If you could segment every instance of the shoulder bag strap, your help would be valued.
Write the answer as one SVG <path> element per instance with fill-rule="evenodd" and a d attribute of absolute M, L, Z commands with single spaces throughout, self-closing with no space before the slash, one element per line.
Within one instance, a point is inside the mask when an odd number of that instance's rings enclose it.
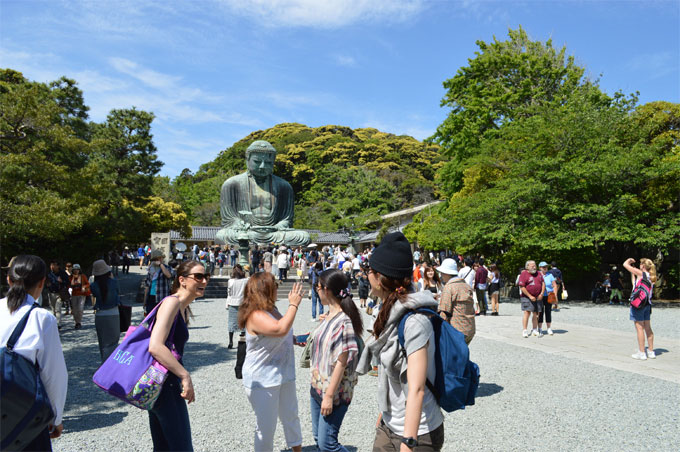
<path fill-rule="evenodd" d="M 23 332 L 30 316 L 32 310 L 39 307 L 38 303 L 34 303 L 23 317 L 19 322 L 15 328 L 13 332 L 7 342 L 6 347 L 9 350 L 13 350 L 16 343 Z"/>

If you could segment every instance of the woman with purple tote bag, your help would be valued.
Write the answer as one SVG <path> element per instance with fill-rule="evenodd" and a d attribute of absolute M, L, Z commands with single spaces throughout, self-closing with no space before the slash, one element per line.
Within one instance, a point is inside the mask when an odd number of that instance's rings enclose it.
<path fill-rule="evenodd" d="M 110 394 L 138 407 L 149 411 L 149 421 L 154 451 L 193 451 L 188 412 L 185 401 L 190 403 L 195 400 L 193 384 L 189 373 L 183 366 L 182 357 L 189 334 L 187 324 L 191 311 L 189 305 L 197 298 L 203 295 L 209 279 L 202 264 L 196 261 L 186 261 L 179 266 L 172 288 L 172 294 L 161 301 L 137 328 L 129 331 L 122 343 L 97 371 L 93 379 L 95 383 Z"/>
<path fill-rule="evenodd" d="M 149 344 L 149 352 L 161 364 L 167 368 L 169 372 L 158 399 L 149 413 L 149 422 L 154 447 L 154 451 L 193 451 L 188 411 L 185 402 L 190 403 L 195 400 L 194 390 L 190 374 L 184 367 L 181 358 L 177 359 L 166 344 L 172 342 L 177 353 L 182 356 L 189 335 L 187 326 L 188 316 L 192 315 L 189 306 L 196 298 L 203 296 L 209 277 L 201 263 L 196 261 L 186 261 L 179 266 L 172 288 L 173 295 L 166 298 L 158 309 Z"/>

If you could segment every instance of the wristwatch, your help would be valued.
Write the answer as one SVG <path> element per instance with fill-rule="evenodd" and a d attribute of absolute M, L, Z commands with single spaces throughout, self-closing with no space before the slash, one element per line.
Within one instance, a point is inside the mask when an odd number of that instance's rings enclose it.
<path fill-rule="evenodd" d="M 403 443 L 408 447 L 412 449 L 418 445 L 418 442 L 416 438 L 410 437 L 404 437 L 406 438 L 402 438 L 401 441 Z"/>

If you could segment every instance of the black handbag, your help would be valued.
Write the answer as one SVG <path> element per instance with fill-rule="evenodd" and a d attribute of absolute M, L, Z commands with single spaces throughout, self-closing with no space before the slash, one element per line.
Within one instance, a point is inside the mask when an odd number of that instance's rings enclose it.
<path fill-rule="evenodd" d="M 235 377 L 238 379 L 242 379 L 242 370 L 246 355 L 246 351 L 247 347 L 245 337 L 245 335 L 241 335 L 239 339 L 237 346 L 237 357 L 235 367 Z"/>
<path fill-rule="evenodd" d="M 40 369 L 38 363 L 34 363 L 13 350 L 16 343 L 23 332 L 32 310 L 40 306 L 33 304 L 29 310 L 16 326 L 5 347 L 0 349 L 1 395 L 1 440 L 0 449 L 4 451 L 22 450 L 32 441 L 48 426 L 54 415 L 48 396 L 40 377 Z"/>

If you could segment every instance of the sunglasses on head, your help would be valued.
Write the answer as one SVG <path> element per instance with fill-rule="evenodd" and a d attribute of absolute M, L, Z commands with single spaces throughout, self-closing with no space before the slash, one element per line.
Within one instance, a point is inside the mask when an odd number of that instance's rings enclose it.
<path fill-rule="evenodd" d="M 186 276 L 187 277 L 192 278 L 198 282 L 207 281 L 211 278 L 209 274 L 199 273 L 192 273 Z"/>

